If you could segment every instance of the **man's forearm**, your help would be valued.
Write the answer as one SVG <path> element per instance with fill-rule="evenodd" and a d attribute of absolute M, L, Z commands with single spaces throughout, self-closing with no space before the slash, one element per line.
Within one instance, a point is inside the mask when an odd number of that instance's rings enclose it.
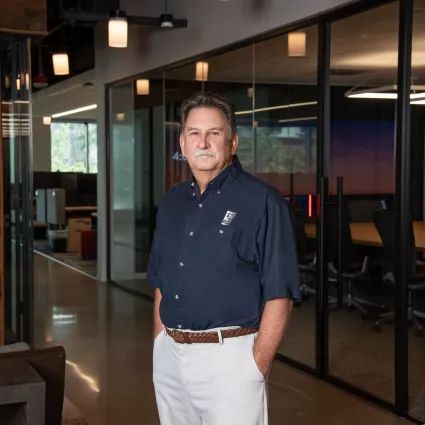
<path fill-rule="evenodd" d="M 254 356 L 258 366 L 265 376 L 270 369 L 273 360 L 276 352 L 281 342 L 287 327 L 291 313 L 293 303 L 291 299 L 285 298 L 279 298 L 268 301 L 265 306 L 257 339 L 254 348 Z"/>
<path fill-rule="evenodd" d="M 159 289 L 156 289 L 155 293 L 154 312 L 154 338 L 156 338 L 163 329 L 163 325 L 161 321 L 159 310 L 160 304 L 162 297 L 161 293 Z"/>

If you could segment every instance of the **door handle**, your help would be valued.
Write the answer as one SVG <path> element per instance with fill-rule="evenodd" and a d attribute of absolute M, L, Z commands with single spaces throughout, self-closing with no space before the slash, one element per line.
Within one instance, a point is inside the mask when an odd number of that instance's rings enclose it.
<path fill-rule="evenodd" d="M 338 262 L 337 277 L 338 281 L 337 294 L 337 307 L 342 309 L 343 303 L 343 275 L 342 264 L 343 266 L 342 257 L 343 250 L 342 233 L 343 207 L 343 177 L 339 176 L 337 179 L 337 193 L 338 215 L 338 227 L 337 231 L 338 239 Z"/>

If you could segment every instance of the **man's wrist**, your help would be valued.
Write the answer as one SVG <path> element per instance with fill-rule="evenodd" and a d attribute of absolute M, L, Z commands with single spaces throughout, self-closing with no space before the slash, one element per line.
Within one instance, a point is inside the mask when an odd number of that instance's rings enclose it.
<path fill-rule="evenodd" d="M 154 333 L 153 331 L 154 337 L 154 341 L 164 329 L 164 327 L 162 326 L 158 327 L 154 327 Z"/>
<path fill-rule="evenodd" d="M 258 348 L 257 344 L 255 344 L 254 347 L 254 359 L 257 364 L 258 367 L 264 376 L 266 376 L 269 372 L 271 368 L 272 363 L 274 356 L 267 356 L 262 350 Z"/>

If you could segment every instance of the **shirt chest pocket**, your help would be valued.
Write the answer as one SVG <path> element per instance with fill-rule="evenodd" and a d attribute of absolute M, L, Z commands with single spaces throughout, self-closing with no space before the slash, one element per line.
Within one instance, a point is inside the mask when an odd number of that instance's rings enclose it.
<path fill-rule="evenodd" d="M 223 226 L 216 226 L 203 231 L 201 237 L 196 239 L 196 241 L 193 245 L 193 252 L 195 257 L 198 258 L 204 269 L 213 273 L 216 272 L 225 275 L 232 275 L 237 271 L 238 258 L 237 254 L 238 232 L 234 229 Z"/>

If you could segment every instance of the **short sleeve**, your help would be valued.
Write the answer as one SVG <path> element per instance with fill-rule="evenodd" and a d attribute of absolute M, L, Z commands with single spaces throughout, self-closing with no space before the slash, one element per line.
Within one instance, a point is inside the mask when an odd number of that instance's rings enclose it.
<path fill-rule="evenodd" d="M 275 298 L 290 298 L 296 300 L 300 300 L 300 292 L 299 273 L 297 256 L 295 228 L 293 218 L 286 202 L 283 198 L 276 201 L 268 197 L 266 206 L 266 210 L 260 221 L 256 239 L 257 251 L 257 258 L 260 276 L 263 292 L 263 301 L 266 302 Z"/>
<path fill-rule="evenodd" d="M 146 280 L 147 280 L 148 284 L 154 288 L 161 288 L 160 280 L 158 270 L 158 256 L 156 246 L 157 244 L 156 237 L 155 237 L 152 245 L 149 260 Z"/>

